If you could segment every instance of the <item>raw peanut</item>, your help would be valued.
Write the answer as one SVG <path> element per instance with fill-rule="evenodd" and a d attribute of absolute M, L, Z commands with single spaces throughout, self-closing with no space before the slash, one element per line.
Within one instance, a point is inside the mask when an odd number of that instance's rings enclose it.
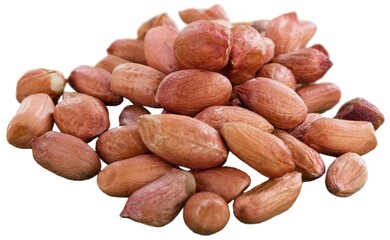
<path fill-rule="evenodd" d="M 310 181 L 318 178 L 322 176 L 325 172 L 325 166 L 323 161 L 320 155 L 314 150 L 295 138 L 295 137 L 284 131 L 275 129 L 273 134 L 282 140 L 288 147 L 292 154 L 292 159 L 295 164 L 296 168 L 295 170 L 302 173 L 302 178 L 306 181 Z"/>
<path fill-rule="evenodd" d="M 271 39 L 275 44 L 275 56 L 279 56 L 278 55 L 292 52 L 296 50 L 300 47 L 302 37 L 298 19 L 296 12 L 291 12 L 279 16 L 271 20 L 268 25 L 266 31 L 265 36 Z"/>
<path fill-rule="evenodd" d="M 122 110 L 119 116 L 119 122 L 121 126 L 126 125 L 134 124 L 138 124 L 138 117 L 142 115 L 149 114 L 151 113 L 148 110 L 142 106 L 138 105 L 128 105 Z"/>
<path fill-rule="evenodd" d="M 121 64 L 130 62 L 128 60 L 118 57 L 117 56 L 108 54 L 106 57 L 105 57 L 94 66 L 97 67 L 98 67 L 103 69 L 111 73 L 112 73 L 115 68 L 116 67 Z"/>
<path fill-rule="evenodd" d="M 31 148 L 30 140 L 35 137 L 39 136 L 52 129 L 54 123 L 53 118 L 54 105 L 52 100 L 49 95 L 42 93 L 37 93 L 28 96 L 24 98 L 20 105 L 18 110 L 10 122 L 7 128 L 7 139 L 8 143 L 16 147 L 21 148 Z"/>
<path fill-rule="evenodd" d="M 266 177 L 273 178 L 281 177 L 288 172 L 294 171 L 295 167 L 292 157 L 292 155 L 286 144 L 281 140 L 272 134 L 262 131 L 247 124 L 236 122 L 232 122 L 222 125 L 220 132 L 227 145 L 231 151 L 233 153 L 240 159 Z"/>
<path fill-rule="evenodd" d="M 230 30 L 233 26 L 229 21 L 222 19 L 214 19 L 216 20 L 211 20 L 211 22 L 217 23 L 221 25 L 229 28 Z"/>
<path fill-rule="evenodd" d="M 186 203 L 183 210 L 183 215 L 185 224 L 195 233 L 202 235 L 210 235 L 220 231 L 225 227 L 228 222 L 230 215 L 228 206 L 224 199 L 214 193 L 210 192 L 200 192 L 191 196 Z"/>
<path fill-rule="evenodd" d="M 99 156 L 105 163 L 109 164 L 114 162 L 144 154 L 149 152 L 148 148 L 143 143 L 139 132 L 137 124 L 132 124 L 114 128 L 107 131 L 100 135 L 96 143 L 96 151 Z"/>
<path fill-rule="evenodd" d="M 367 180 L 367 170 L 366 165 L 364 161 L 358 154 L 349 152 L 344 154 L 340 156 L 330 165 L 326 175 L 326 186 L 329 192 L 336 196 L 343 197 L 347 197 L 352 195 L 357 192 L 363 187 Z"/>
<path fill-rule="evenodd" d="M 232 35 L 230 29 L 227 27 L 214 22 L 201 20 L 189 24 L 178 34 L 174 44 L 174 49 L 176 58 L 180 66 L 184 68 L 192 68 L 203 69 L 212 71 L 216 71 L 221 69 L 227 65 L 232 45 Z"/>
<path fill-rule="evenodd" d="M 275 54 L 275 44 L 270 38 L 264 37 L 263 36 L 263 40 L 266 46 L 266 54 L 264 58 L 264 64 L 269 62 L 274 58 Z"/>
<path fill-rule="evenodd" d="M 335 118 L 341 119 L 361 121 L 367 121 L 372 123 L 376 131 L 385 121 L 384 116 L 378 108 L 374 105 L 368 101 L 362 98 L 355 98 L 350 100 L 342 105 L 336 114 Z"/>
<path fill-rule="evenodd" d="M 69 85 L 78 92 L 86 94 L 97 98 L 107 105 L 119 105 L 123 100 L 122 96 L 117 95 L 110 90 L 111 74 L 107 71 L 103 69 L 97 67 L 83 66 L 79 66 L 72 71 L 68 79 Z"/>
<path fill-rule="evenodd" d="M 69 93 L 65 92 L 63 100 L 57 104 L 54 110 L 54 120 L 61 132 L 69 134 L 79 138 L 87 142 L 98 136 L 109 128 L 110 124 L 109 120 L 107 107 L 98 99 L 88 95 L 80 93 Z"/>
<path fill-rule="evenodd" d="M 306 119 L 299 125 L 289 130 L 289 133 L 293 136 L 299 140 L 302 140 L 302 138 L 308 127 L 316 120 L 322 117 L 319 113 L 308 113 Z"/>
<path fill-rule="evenodd" d="M 306 105 L 309 113 L 311 112 L 322 113 L 332 108 L 340 101 L 341 97 L 341 90 L 336 84 L 332 83 L 327 83 L 323 82 L 325 83 L 311 84 L 302 86 L 296 89 L 297 94 L 302 98 Z"/>
<path fill-rule="evenodd" d="M 234 199 L 246 189 L 250 184 L 251 180 L 248 174 L 238 169 L 231 167 L 215 167 L 217 168 L 206 169 L 208 170 L 190 171 L 194 177 L 196 181 L 196 191 L 201 192 L 205 191 L 212 192 L 220 196 L 228 203 Z"/>
<path fill-rule="evenodd" d="M 97 175 L 101 168 L 101 164 L 98 156 L 89 145 L 80 139 L 71 135 L 50 131 L 41 136 L 31 139 L 31 145 L 34 158 L 39 165 L 59 176 L 72 180 L 84 180 L 89 179 Z"/>
<path fill-rule="evenodd" d="M 166 74 L 179 70 L 179 66 L 175 57 L 174 51 L 173 49 L 175 40 L 178 33 L 178 29 L 166 26 L 161 26 L 159 27 L 155 27 L 149 30 L 146 35 L 144 41 L 144 49 L 146 61 L 149 66 Z"/>
<path fill-rule="evenodd" d="M 148 20 L 142 24 L 141 25 L 138 29 L 137 33 L 138 37 L 138 39 L 143 40 L 149 30 L 156 27 L 163 26 L 169 27 L 175 29 L 177 29 L 176 23 L 173 20 L 167 13 L 163 13 L 161 14 L 156 16 Z"/>
<path fill-rule="evenodd" d="M 301 174 L 297 172 L 291 172 L 279 178 L 269 180 L 255 187 L 251 190 L 242 194 L 235 199 L 233 206 L 234 214 L 241 222 L 249 224 L 260 223 L 270 219 L 288 210 L 293 204 L 299 195 L 302 185 Z"/>
<path fill-rule="evenodd" d="M 146 155 L 141 155 L 113 163 L 106 166 L 97 176 L 97 183 L 101 191 L 110 196 L 121 197 L 128 197 L 137 190 L 161 177 L 167 173 L 172 169 L 176 167 L 175 166 L 165 161 L 159 157 L 153 154 L 144 154 Z"/>
<path fill-rule="evenodd" d="M 259 115 L 249 110 L 245 109 L 241 107 L 233 106 L 212 106 L 205 109 L 194 117 L 194 118 L 204 122 L 216 129 L 219 133 L 221 127 L 224 123 L 231 122 L 240 122 L 248 124 L 261 130 L 267 132 L 271 133 L 274 128 L 268 121 Z"/>
<path fill-rule="evenodd" d="M 62 94 L 64 90 L 66 84 L 66 80 L 63 75 L 63 74 L 58 71 L 45 69 L 35 69 L 26 72 L 22 77 L 18 80 L 16 90 L 16 99 L 20 104 L 24 99 L 30 95 L 38 93 L 44 93 L 50 96 L 54 103 L 56 103 Z"/>
<path fill-rule="evenodd" d="M 283 129 L 290 129 L 300 124 L 305 120 L 307 113 L 307 108 L 305 104 L 295 91 L 281 83 L 271 79 L 258 77 L 235 87 L 238 96 L 241 102 L 245 104 L 252 110 L 266 119 L 275 127 Z"/>
<path fill-rule="evenodd" d="M 317 27 L 313 22 L 305 20 L 300 20 L 299 23 L 299 27 L 301 31 L 302 36 L 300 46 L 302 48 L 306 46 L 307 44 L 312 38 L 316 32 L 317 31 Z"/>
<path fill-rule="evenodd" d="M 144 65 L 133 63 L 127 63 L 119 66 L 113 71 L 112 76 L 111 85 L 110 89 L 115 93 L 128 99 L 135 105 L 142 105 L 152 107 L 160 107 L 160 104 L 155 101 L 155 96 L 160 83 L 165 76 L 166 75 L 150 67 Z"/>
<path fill-rule="evenodd" d="M 303 140 L 307 145 L 320 153 L 335 156 L 339 156 L 348 152 L 354 152 L 360 155 L 364 155 L 372 150 L 376 147 L 377 143 L 373 126 L 370 122 L 345 120 L 328 118 L 320 118 L 313 122 L 308 128 L 303 136 Z"/>
<path fill-rule="evenodd" d="M 144 53 L 143 41 L 142 40 L 134 39 L 118 39 L 111 44 L 107 50 L 108 54 L 116 56 L 135 63 L 146 64 L 146 61 Z"/>
<path fill-rule="evenodd" d="M 269 24 L 270 20 L 269 20 L 261 19 L 263 20 L 258 20 L 247 22 L 241 22 L 233 23 L 233 26 L 243 25 L 247 25 L 252 27 L 258 31 L 262 36 L 265 36 L 267 28 Z"/>
<path fill-rule="evenodd" d="M 296 81 L 294 76 L 290 70 L 284 66 L 280 64 L 276 63 L 270 63 L 261 67 L 257 73 L 256 72 L 256 77 L 260 77 L 269 78 L 277 81 L 280 82 L 294 90 L 296 89 Z"/>
<path fill-rule="evenodd" d="M 189 197 L 195 193 L 196 184 L 193 176 L 189 173 L 182 170 L 173 169 L 166 174 L 154 181 L 135 191 L 129 198 L 120 216 L 124 218 L 129 218 L 135 221 L 152 226 L 158 227 L 163 226 L 171 222 L 178 214 Z"/>
<path fill-rule="evenodd" d="M 216 4 L 207 9 L 199 9 L 191 8 L 180 11 L 179 10 L 179 15 L 183 22 L 187 23 L 188 24 L 195 21 L 202 20 L 214 20 L 221 19 L 229 21 L 227 14 L 223 8 L 218 4 Z"/>
<path fill-rule="evenodd" d="M 321 52 L 326 56 L 329 57 L 329 53 L 328 52 L 323 45 L 319 44 L 315 44 L 313 45 L 309 48 L 313 48 L 320 51 Z"/>
<path fill-rule="evenodd" d="M 330 68 L 332 64 L 328 57 L 318 50 L 313 48 L 302 48 L 294 52 L 279 55 L 272 60 L 273 62 L 281 64 L 289 68 L 295 77 L 297 83 L 311 83 L 316 81 L 323 77 Z"/>
<path fill-rule="evenodd" d="M 143 115 L 138 118 L 140 133 L 143 141 L 149 150 L 173 164 L 186 167 L 192 169 L 206 169 L 217 166 L 225 162 L 227 158 L 227 150 L 220 136 L 216 130 L 210 126 L 198 120 L 185 116 L 170 114 L 165 114 L 161 115 Z"/>
<path fill-rule="evenodd" d="M 165 109 L 171 112 L 189 116 L 193 116 L 209 106 L 220 105 L 226 105 L 229 101 L 232 89 L 231 84 L 228 79 L 221 74 L 204 70 L 194 69 L 183 70 L 177 71 L 166 76 L 161 82 L 156 93 L 155 100 Z"/>

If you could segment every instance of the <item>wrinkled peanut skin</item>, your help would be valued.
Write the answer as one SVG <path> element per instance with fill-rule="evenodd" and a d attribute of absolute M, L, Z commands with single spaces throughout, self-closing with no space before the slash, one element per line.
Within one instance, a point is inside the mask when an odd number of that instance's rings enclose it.
<path fill-rule="evenodd" d="M 296 89 L 297 94 L 302 98 L 306 105 L 309 113 L 322 113 L 332 108 L 340 101 L 341 97 L 341 89 L 336 84 L 323 82 L 324 83 L 316 83 L 302 86 Z"/>

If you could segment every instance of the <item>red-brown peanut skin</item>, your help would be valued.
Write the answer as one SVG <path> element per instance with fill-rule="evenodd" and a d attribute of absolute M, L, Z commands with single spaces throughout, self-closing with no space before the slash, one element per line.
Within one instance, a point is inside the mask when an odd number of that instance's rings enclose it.
<path fill-rule="evenodd" d="M 264 58 L 265 60 L 264 64 L 269 62 L 274 58 L 275 54 L 275 44 L 270 38 L 264 37 L 263 36 L 263 40 L 266 46 L 266 54 Z"/>
<path fill-rule="evenodd" d="M 256 72 L 256 77 L 260 77 L 269 78 L 277 81 L 282 83 L 291 88 L 294 90 L 296 89 L 296 81 L 294 76 L 290 70 L 284 66 L 280 64 L 274 63 L 270 63 L 261 67 L 257 73 Z"/>
<path fill-rule="evenodd" d="M 139 130 L 143 141 L 149 150 L 173 164 L 186 167 L 192 169 L 206 169 L 218 166 L 226 161 L 228 153 L 226 148 L 220 136 L 216 130 L 207 124 L 195 119 L 186 116 L 171 114 L 164 114 L 162 115 L 143 115 L 138 118 L 139 124 Z"/>
<path fill-rule="evenodd" d="M 301 31 L 302 36 L 300 46 L 302 48 L 306 46 L 308 42 L 312 39 L 315 34 L 317 30 L 317 27 L 313 22 L 305 20 L 300 20 L 299 23 L 299 27 Z"/>
<path fill-rule="evenodd" d="M 229 21 L 228 15 L 222 7 L 221 5 L 217 4 L 216 4 L 207 9 L 201 9 L 191 8 L 179 11 L 179 15 L 183 22 L 187 23 L 188 24 L 195 21 L 202 20 L 213 20 L 222 19 L 228 21 Z"/>
<path fill-rule="evenodd" d="M 174 44 L 174 49 L 176 58 L 180 66 L 184 68 L 203 69 L 213 71 L 218 71 L 227 65 L 229 59 L 229 55 L 231 50 L 232 36 L 231 32 L 229 28 L 220 24 L 214 22 L 201 20 L 199 21 L 193 22 L 186 26 L 183 30 L 179 32 Z"/>
<path fill-rule="evenodd" d="M 184 115 L 193 116 L 209 106 L 220 105 L 224 105 L 228 104 L 232 90 L 232 86 L 228 79 L 221 74 L 204 70 L 194 69 L 183 70 L 177 71 L 168 75 L 162 80 L 157 92 L 155 99 L 162 107 L 170 112 Z"/>
<path fill-rule="evenodd" d="M 299 95 L 308 107 L 308 112 L 310 113 L 314 112 L 315 113 L 322 113 L 332 108 L 340 101 L 341 97 L 341 90 L 336 84 L 323 82 L 324 83 L 316 83 L 302 86 L 296 89 L 297 94 Z"/>
<path fill-rule="evenodd" d="M 133 39 L 118 39 L 111 44 L 107 50 L 108 54 L 116 56 L 122 58 L 131 62 L 143 64 L 147 64 L 146 61 L 144 53 L 143 40 Z"/>
<path fill-rule="evenodd" d="M 132 124 L 138 124 L 138 117 L 142 115 L 149 114 L 151 113 L 148 110 L 142 106 L 138 105 L 128 105 L 122 110 L 119 116 L 119 120 L 120 126 Z"/>
<path fill-rule="evenodd" d="M 124 63 L 128 63 L 129 61 L 125 59 L 112 55 L 108 54 L 108 55 L 98 62 L 95 66 L 103 69 L 111 73 L 112 73 L 115 68 L 119 65 Z"/>
<path fill-rule="evenodd" d="M 274 127 L 282 129 L 290 129 L 300 124 L 305 120 L 307 113 L 307 108 L 304 102 L 294 90 L 281 83 L 271 79 L 258 77 L 235 87 L 235 89 L 240 100 L 252 110 L 268 120 Z"/>
<path fill-rule="evenodd" d="M 162 13 L 156 16 L 155 16 L 141 24 L 137 31 L 137 38 L 140 40 L 144 40 L 144 37 L 145 39 L 147 33 L 152 29 L 160 26 L 169 27 L 177 30 L 177 26 L 173 19 L 166 13 Z"/>

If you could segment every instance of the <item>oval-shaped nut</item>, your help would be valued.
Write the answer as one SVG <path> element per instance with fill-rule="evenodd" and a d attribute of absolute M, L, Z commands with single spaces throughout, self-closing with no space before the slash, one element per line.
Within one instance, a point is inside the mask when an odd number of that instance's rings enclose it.
<path fill-rule="evenodd" d="M 321 114 L 317 113 L 308 113 L 306 119 L 299 125 L 289 130 L 289 133 L 293 136 L 299 140 L 302 140 L 302 138 L 307 129 L 311 124 L 313 122 L 318 119 L 322 117 Z"/>
<path fill-rule="evenodd" d="M 297 83 L 311 83 L 316 81 L 323 77 L 330 68 L 331 68 L 332 64 L 328 57 L 318 50 L 313 48 L 302 48 L 293 52 L 276 56 L 272 61 L 283 65 L 290 69 L 296 79 Z"/>
<path fill-rule="evenodd" d="M 271 39 L 275 44 L 275 56 L 295 51 L 300 47 L 301 41 L 301 31 L 298 20 L 297 15 L 294 11 L 289 13 L 283 14 L 271 20 L 268 25 L 265 36 Z"/>
<path fill-rule="evenodd" d="M 329 192 L 336 196 L 343 197 L 347 197 L 352 195 L 357 192 L 363 187 L 367 180 L 367 169 L 366 165 L 364 161 L 358 154 L 349 152 L 342 155 L 337 158 L 329 167 L 326 176 L 326 186 Z"/>
<path fill-rule="evenodd" d="M 260 223 L 270 219 L 288 210 L 293 204 L 297 198 L 301 190 L 302 182 L 301 174 L 297 172 L 291 172 L 279 178 L 269 180 L 255 187 L 249 191 L 242 194 L 235 199 L 233 206 L 234 214 L 241 222 L 249 224 Z"/>
<path fill-rule="evenodd" d="M 290 129 L 300 124 L 305 120 L 307 113 L 307 107 L 301 98 L 297 95 L 295 91 L 281 83 L 271 79 L 259 77 L 246 82 L 234 88 L 236 91 L 240 101 L 247 105 L 252 110 L 266 119 L 273 125 L 278 128 L 285 129 Z"/>
<path fill-rule="evenodd" d="M 224 199 L 214 193 L 210 192 L 200 192 L 191 196 L 186 203 L 183 209 L 183 216 L 185 224 L 195 233 L 202 235 L 210 235 L 220 231 L 225 227 L 228 222 L 230 215 L 228 206 Z"/>
<path fill-rule="evenodd" d="M 179 66 L 175 57 L 174 51 L 173 49 L 175 40 L 178 33 L 178 30 L 175 28 L 165 26 L 161 26 L 150 29 L 147 33 L 144 40 L 144 49 L 146 61 L 149 66 L 166 74 L 179 70 Z"/>
<path fill-rule="evenodd" d="M 342 105 L 338 111 L 335 117 L 339 119 L 353 120 L 362 121 L 367 121 L 372 123 L 375 129 L 377 129 L 383 124 L 385 120 L 384 116 L 380 110 L 374 105 L 368 101 L 362 98 L 355 98 L 350 100 Z"/>
<path fill-rule="evenodd" d="M 137 190 L 129 197 L 123 210 L 120 215 L 122 218 L 129 218 L 135 221 L 148 225 L 158 227 L 166 225 L 173 220 L 181 210 L 188 198 L 195 193 L 196 184 L 195 180 L 191 174 L 182 170 L 173 169 L 166 174 L 154 181 Z"/>
<path fill-rule="evenodd" d="M 137 124 L 132 124 L 118 127 L 111 129 L 101 134 L 96 142 L 96 151 L 99 156 L 105 163 L 109 164 L 114 162 L 144 154 L 149 152 L 148 148 L 144 144 L 139 133 L 138 126 Z"/>
<path fill-rule="evenodd" d="M 79 66 L 72 71 L 68 79 L 69 85 L 78 92 L 86 94 L 95 97 L 99 99 L 104 103 L 108 105 L 119 105 L 123 100 L 122 96 L 117 95 L 110 90 L 111 74 L 107 71 L 103 69 L 97 67 L 83 66 Z"/>
<path fill-rule="evenodd" d="M 134 39 L 118 39 L 111 44 L 107 50 L 107 53 L 122 58 L 131 62 L 143 64 L 147 64 L 145 59 L 143 42 L 142 40 Z"/>
<path fill-rule="evenodd" d="M 217 4 L 216 4 L 207 9 L 199 9 L 191 8 L 180 11 L 179 10 L 179 15 L 183 22 L 184 22 L 188 24 L 195 21 L 202 20 L 215 20 L 220 19 L 224 20 L 229 21 L 227 14 L 221 5 Z"/>
<path fill-rule="evenodd" d="M 265 58 L 267 48 L 260 33 L 250 26 L 244 25 L 239 25 L 231 28 L 233 42 L 229 58 L 229 62 L 228 66 L 224 70 L 225 74 L 233 84 L 237 85 L 242 83 L 252 78 L 260 67 L 264 64 L 266 60 Z"/>
<path fill-rule="evenodd" d="M 325 165 L 319 153 L 314 150 L 288 133 L 282 130 L 275 129 L 273 134 L 282 140 L 288 147 L 292 154 L 293 160 L 295 164 L 296 168 L 295 170 L 302 173 L 302 178 L 306 181 L 310 181 L 318 178 L 322 176 L 325 172 Z"/>
<path fill-rule="evenodd" d="M 267 132 L 272 132 L 274 128 L 268 121 L 259 115 L 251 111 L 241 107 L 233 106 L 212 106 L 205 109 L 194 117 L 194 118 L 204 122 L 208 124 L 214 128 L 219 132 L 221 127 L 224 123 L 231 122 L 240 122 L 248 124 L 261 130 Z"/>
<path fill-rule="evenodd" d="M 327 83 L 323 82 L 325 83 L 311 84 L 302 86 L 296 89 L 297 94 L 300 96 L 305 103 L 308 109 L 308 112 L 322 113 L 332 108 L 340 101 L 341 97 L 341 90 L 336 84 L 332 83 Z"/>
<path fill-rule="evenodd" d="M 250 184 L 251 180 L 248 174 L 238 169 L 231 167 L 218 167 L 205 170 L 191 171 L 196 181 L 196 191 L 199 192 L 205 191 L 212 192 L 220 196 L 228 203 L 234 199 L 246 189 Z"/>
<path fill-rule="evenodd" d="M 38 93 L 44 93 L 50 96 L 55 104 L 63 93 L 66 84 L 66 80 L 61 72 L 53 70 L 43 69 L 35 69 L 26 72 L 22 77 L 18 80 L 16 90 L 16 97 L 17 101 L 21 103 L 27 96 Z"/>
<path fill-rule="evenodd" d="M 305 20 L 300 20 L 299 23 L 299 27 L 301 31 L 302 36 L 300 46 L 302 48 L 306 46 L 308 42 L 312 39 L 317 30 L 317 27 L 313 22 Z"/>
<path fill-rule="evenodd" d="M 37 93 L 28 96 L 24 98 L 20 105 L 18 110 L 10 122 L 7 128 L 7 141 L 12 145 L 19 148 L 31 148 L 30 141 L 32 138 L 37 137 L 52 129 L 54 123 L 53 118 L 53 114 L 55 106 L 52 100 L 49 95 L 42 93 Z"/>
<path fill-rule="evenodd" d="M 212 71 L 216 71 L 221 69 L 227 65 L 229 59 L 229 55 L 231 50 L 232 36 L 231 32 L 229 28 L 220 24 L 214 22 L 201 20 L 189 24 L 178 34 L 174 44 L 174 49 L 176 58 L 180 66 L 187 68 L 203 69 Z"/>
<path fill-rule="evenodd" d="M 262 36 L 265 36 L 266 32 L 267 29 L 270 22 L 270 20 L 262 19 L 260 20 L 256 20 L 252 22 L 251 22 L 250 26 L 251 26 L 257 30 Z"/>
<path fill-rule="evenodd" d="M 166 76 L 161 82 L 156 93 L 155 100 L 165 109 L 173 113 L 176 113 L 184 115 L 193 116 L 209 106 L 220 105 L 226 105 L 229 101 L 232 89 L 231 84 L 228 79 L 219 73 L 197 69 L 188 69 L 174 72 Z"/>
<path fill-rule="evenodd" d="M 321 52 L 326 56 L 329 57 L 329 53 L 328 52 L 324 46 L 320 44 L 315 44 L 313 45 L 309 48 L 313 48 L 320 51 Z"/>
<path fill-rule="evenodd" d="M 67 134 L 50 131 L 43 135 L 32 139 L 31 144 L 34 158 L 39 165 L 59 176 L 72 180 L 84 180 L 92 178 L 100 172 L 101 164 L 98 156 L 95 152 L 89 145 L 78 138 Z"/>
<path fill-rule="evenodd" d="M 121 197 L 128 197 L 137 190 L 161 177 L 167 173 L 172 169 L 176 167 L 168 162 L 153 154 L 145 154 L 113 163 L 106 166 L 97 176 L 97 183 L 102 192 L 110 196 Z"/>
<path fill-rule="evenodd" d="M 292 157 L 292 155 L 286 144 L 281 140 L 272 134 L 262 131 L 247 124 L 236 122 L 231 122 L 229 123 L 225 123 L 221 128 L 220 132 L 231 152 L 235 154 L 240 159 L 263 175 L 272 178 L 280 177 L 289 172 L 294 171 L 295 167 Z"/>
<path fill-rule="evenodd" d="M 186 167 L 192 169 L 206 169 L 220 165 L 226 161 L 228 152 L 220 136 L 216 130 L 207 124 L 195 119 L 185 116 L 170 114 L 164 114 L 162 115 L 144 115 L 139 117 L 139 128 L 142 139 L 149 150 L 173 164 Z"/>
<path fill-rule="evenodd" d="M 149 114 L 151 113 L 148 110 L 142 106 L 138 105 L 128 105 L 122 110 L 119 116 L 119 120 L 120 126 L 134 124 L 138 124 L 138 117 L 142 115 Z"/>
<path fill-rule="evenodd" d="M 57 104 L 54 110 L 54 120 L 61 132 L 75 136 L 87 142 L 98 136 L 109 128 L 110 125 L 107 107 L 98 99 L 88 95 L 80 93 L 64 93 L 64 97 L 62 101 Z"/>
<path fill-rule="evenodd" d="M 118 57 L 117 56 L 108 54 L 108 55 L 98 62 L 95 66 L 103 69 L 111 73 L 117 66 L 124 63 L 128 63 L 129 61 L 125 59 Z"/>
<path fill-rule="evenodd" d="M 152 107 L 160 107 L 160 104 L 155 101 L 155 96 L 160 83 L 165 76 L 166 75 L 159 71 L 147 66 L 139 64 L 133 63 L 127 63 L 119 66 L 114 70 L 112 74 L 111 87 L 111 91 L 130 100 L 133 104 L 138 105 L 142 105 Z"/>
<path fill-rule="evenodd" d="M 364 155 L 372 150 L 376 147 L 377 143 L 373 126 L 370 122 L 345 120 L 329 118 L 320 118 L 312 123 L 308 128 L 303 136 L 303 140 L 308 146 L 321 153 L 334 156 L 338 156 L 348 152 L 354 152 L 360 155 Z"/>
<path fill-rule="evenodd" d="M 256 72 L 256 77 L 260 77 L 269 78 L 278 81 L 291 88 L 294 90 L 296 89 L 296 81 L 294 76 L 290 70 L 286 67 L 280 64 L 276 63 L 270 63 L 261 67 L 257 73 Z"/>
<path fill-rule="evenodd" d="M 152 18 L 141 24 L 141 25 L 138 29 L 137 33 L 138 37 L 138 39 L 143 40 L 148 32 L 152 29 L 156 27 L 163 26 L 169 27 L 175 29 L 177 29 L 176 23 L 173 20 L 167 13 L 162 13 Z"/>
<path fill-rule="evenodd" d="M 263 36 L 263 40 L 266 46 L 266 54 L 264 58 L 264 64 L 269 62 L 274 58 L 275 54 L 275 44 L 270 38 L 264 37 Z"/>

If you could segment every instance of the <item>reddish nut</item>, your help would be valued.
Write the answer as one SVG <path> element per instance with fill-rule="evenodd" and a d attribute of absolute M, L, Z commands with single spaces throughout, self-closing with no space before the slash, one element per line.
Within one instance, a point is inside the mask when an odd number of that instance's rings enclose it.
<path fill-rule="evenodd" d="M 121 112 L 119 116 L 119 122 L 121 126 L 126 125 L 134 124 L 138 124 L 138 117 L 142 115 L 149 114 L 151 113 L 148 110 L 142 106 L 138 105 L 128 105 L 130 106 L 126 106 Z"/>
<path fill-rule="evenodd" d="M 302 140 L 302 138 L 308 127 L 316 120 L 322 117 L 320 114 L 316 113 L 308 113 L 306 119 L 299 125 L 289 130 L 289 133 L 293 136 L 299 140 Z"/>
<path fill-rule="evenodd" d="M 176 23 L 173 20 L 167 13 L 163 13 L 161 14 L 156 16 L 148 20 L 142 24 L 141 25 L 138 29 L 137 33 L 138 37 L 138 39 L 143 40 L 148 32 L 153 28 L 161 26 L 171 27 L 169 28 L 177 29 Z"/>
<path fill-rule="evenodd" d="M 130 62 L 128 60 L 112 55 L 109 54 L 96 64 L 95 67 L 98 67 L 103 69 L 111 73 L 112 73 L 115 68 L 116 67 L 121 64 Z"/>
<path fill-rule="evenodd" d="M 341 90 L 336 84 L 332 83 L 320 83 L 316 84 L 311 84 L 302 86 L 295 90 L 299 96 L 300 96 L 305 103 L 308 109 L 308 112 L 322 113 L 332 108 L 340 101 L 341 97 Z"/>
<path fill-rule="evenodd" d="M 299 21 L 299 25 L 301 32 L 302 36 L 300 46 L 302 48 L 306 46 L 308 42 L 312 39 L 317 30 L 317 27 L 313 22 L 305 20 L 301 20 Z"/>
<path fill-rule="evenodd" d="M 270 63 L 261 67 L 257 73 L 256 72 L 256 77 L 260 77 L 269 78 L 278 81 L 291 88 L 294 90 L 296 89 L 296 81 L 294 76 L 290 70 L 286 67 L 280 64 L 276 63 Z"/>
<path fill-rule="evenodd" d="M 321 52 L 326 56 L 329 57 L 329 53 L 328 52 L 324 46 L 320 44 L 315 44 L 313 45 L 309 48 L 313 48 L 320 51 Z"/>
<path fill-rule="evenodd" d="M 221 19 L 229 21 L 227 14 L 223 8 L 218 4 L 216 4 L 207 9 L 199 9 L 191 8 L 180 11 L 179 10 L 179 15 L 183 22 L 187 23 L 188 24 L 195 21 L 202 20 L 214 20 Z"/>
<path fill-rule="evenodd" d="M 146 61 L 144 53 L 143 41 L 142 40 L 134 39 L 118 39 L 111 44 L 107 50 L 107 53 L 111 55 L 115 55 L 116 56 L 132 62 L 143 64 L 146 64 Z"/>
<path fill-rule="evenodd" d="M 266 46 L 266 55 L 264 57 L 264 64 L 269 62 L 274 58 L 275 54 L 275 44 L 270 38 L 264 37 L 263 36 L 263 40 Z"/>

